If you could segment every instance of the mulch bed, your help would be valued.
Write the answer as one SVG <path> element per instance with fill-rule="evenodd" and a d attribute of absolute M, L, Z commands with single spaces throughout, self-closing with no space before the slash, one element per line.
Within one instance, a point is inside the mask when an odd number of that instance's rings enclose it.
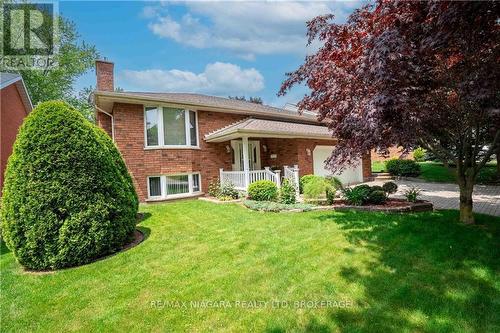
<path fill-rule="evenodd" d="M 406 201 L 402 199 L 388 199 L 384 204 L 372 205 L 356 206 L 350 205 L 344 200 L 335 200 L 333 205 L 328 207 L 337 210 L 351 210 L 370 211 L 393 212 L 412 212 L 431 211 L 433 210 L 433 206 L 431 202 L 420 200 L 414 203 Z"/>

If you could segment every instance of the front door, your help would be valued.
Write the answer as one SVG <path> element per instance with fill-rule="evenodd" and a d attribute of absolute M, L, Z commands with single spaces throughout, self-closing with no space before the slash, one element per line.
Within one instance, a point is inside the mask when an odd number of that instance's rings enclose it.
<path fill-rule="evenodd" d="M 243 157 L 243 144 L 241 140 L 231 140 L 232 154 L 232 171 L 243 171 L 244 166 Z M 249 170 L 260 170 L 261 166 L 260 153 L 260 145 L 259 141 L 255 140 L 256 141 L 248 141 L 248 148 Z"/>

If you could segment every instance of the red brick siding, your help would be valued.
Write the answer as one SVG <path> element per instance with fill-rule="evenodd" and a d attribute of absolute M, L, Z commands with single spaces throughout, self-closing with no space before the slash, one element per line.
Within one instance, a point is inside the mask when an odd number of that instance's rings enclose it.
<path fill-rule="evenodd" d="M 362 159 L 362 166 L 363 180 L 366 181 L 370 180 L 371 176 L 372 178 L 371 167 L 371 157 L 370 153 L 368 153 L 364 155 Z"/>
<path fill-rule="evenodd" d="M 206 193 L 209 183 L 219 179 L 219 168 L 231 170 L 231 154 L 227 152 L 225 146 L 229 143 L 206 143 L 203 139 L 205 134 L 244 118 L 238 115 L 198 111 L 199 141 L 201 149 L 144 149 L 144 128 L 143 105 L 122 104 L 116 103 L 113 112 L 114 116 L 115 140 L 117 146 L 121 152 L 134 181 L 140 200 L 144 201 L 147 197 L 147 176 L 174 173 L 201 172 L 202 190 Z"/>
<path fill-rule="evenodd" d="M 111 137 L 112 137 L 112 121 L 110 116 L 101 112 L 97 112 L 97 116 L 96 121 L 97 121 L 97 125 L 106 131 L 107 134 Z"/>
<path fill-rule="evenodd" d="M 18 131 L 26 116 L 26 110 L 17 87 L 14 83 L 0 90 L 0 110 L 1 128 L 0 132 L 1 137 L 0 156 L 0 196 L 3 185 L 4 174 L 8 159 L 12 152 L 13 145 L 15 141 Z"/>
<path fill-rule="evenodd" d="M 97 90 L 104 91 L 114 91 L 114 72 L 113 74 L 114 64 L 111 62 L 98 60 L 96 63 Z"/>

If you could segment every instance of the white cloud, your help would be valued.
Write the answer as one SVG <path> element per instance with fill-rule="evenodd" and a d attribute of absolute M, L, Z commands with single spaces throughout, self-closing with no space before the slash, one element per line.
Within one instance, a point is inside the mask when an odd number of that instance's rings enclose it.
<path fill-rule="evenodd" d="M 125 70 L 119 73 L 119 78 L 122 86 L 127 88 L 127 90 L 173 92 L 181 92 L 204 93 L 225 96 L 233 94 L 246 95 L 260 91 L 264 88 L 264 79 L 260 72 L 254 68 L 244 69 L 236 65 L 228 63 L 216 62 L 207 65 L 202 73 L 197 73 L 175 69 L 168 70 L 156 69 L 142 70 L 138 71 L 134 70 Z"/>
<path fill-rule="evenodd" d="M 159 37 L 170 39 L 182 44 L 197 48 L 219 48 L 231 50 L 244 59 L 253 60 L 256 54 L 268 54 L 293 53 L 302 55 L 306 53 L 306 21 L 318 15 L 333 13 L 337 16 L 337 21 L 344 21 L 354 6 L 358 6 L 359 2 L 196 2 L 185 2 L 189 12 L 177 20 L 170 16 L 166 8 L 160 6 L 156 7 L 156 15 L 148 24 L 149 29 Z M 146 11 L 151 15 L 151 8 Z"/>

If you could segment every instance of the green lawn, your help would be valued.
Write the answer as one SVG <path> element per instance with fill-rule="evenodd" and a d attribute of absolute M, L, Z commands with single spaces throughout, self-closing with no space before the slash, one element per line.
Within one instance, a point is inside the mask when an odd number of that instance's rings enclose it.
<path fill-rule="evenodd" d="M 432 182 L 456 183 L 456 176 L 454 168 L 446 168 L 442 163 L 434 162 L 420 162 L 421 170 L 421 175 L 418 177 L 424 180 Z M 497 181 L 496 177 L 496 164 L 487 164 L 480 172 L 477 179 L 477 184 L 482 184 L 493 183 Z M 372 172 L 386 172 L 385 163 L 378 161 L 372 161 Z"/>
<path fill-rule="evenodd" d="M 193 200 L 140 207 L 146 216 L 139 226 L 148 236 L 143 243 L 125 252 L 85 266 L 46 274 L 25 273 L 4 247 L 1 257 L 1 293 L 0 298 L 2 331 L 118 331 L 222 331 L 309 332 L 374 332 L 500 332 L 500 218 L 478 215 L 479 226 L 464 226 L 457 223 L 457 211 L 445 211 L 407 215 L 351 212 L 265 213 L 254 212 L 237 205 L 220 205 Z M 165 305 L 167 301 L 228 301 L 231 308 L 177 308 Z M 249 308 L 236 301 L 287 301 L 282 308 Z M 296 307 L 294 301 L 324 301 L 323 305 L 316 309 Z M 349 306 L 332 307 L 334 301 L 347 301 Z"/>

